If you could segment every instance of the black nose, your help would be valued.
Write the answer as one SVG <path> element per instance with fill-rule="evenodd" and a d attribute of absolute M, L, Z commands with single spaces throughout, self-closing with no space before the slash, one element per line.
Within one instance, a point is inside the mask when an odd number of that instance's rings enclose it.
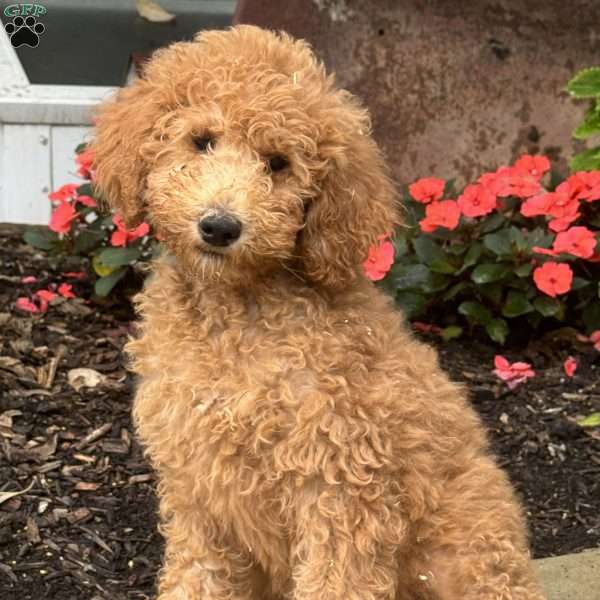
<path fill-rule="evenodd" d="M 203 218 L 199 223 L 199 227 L 202 239 L 207 243 L 213 246 L 225 247 L 235 242 L 240 236 L 242 228 L 242 223 L 230 215 L 222 215 L 218 216 L 211 216 Z"/>

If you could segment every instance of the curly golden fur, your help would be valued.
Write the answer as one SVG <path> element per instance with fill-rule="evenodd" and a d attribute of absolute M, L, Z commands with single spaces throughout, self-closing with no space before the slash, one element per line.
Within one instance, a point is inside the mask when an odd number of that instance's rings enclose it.
<path fill-rule="evenodd" d="M 97 185 L 130 226 L 146 218 L 167 248 L 136 303 L 142 318 L 139 335 L 127 345 L 139 381 L 133 410 L 139 434 L 158 473 L 162 528 L 168 546 L 159 584 L 159 600 L 247 600 L 268 599 L 323 600 L 542 600 L 529 561 L 523 518 L 508 481 L 489 455 L 483 429 L 460 387 L 450 382 L 440 369 L 434 351 L 411 336 L 391 302 L 364 277 L 360 266 L 376 236 L 392 230 L 397 221 L 394 192 L 378 150 L 370 136 L 368 114 L 349 93 L 337 89 L 305 43 L 245 25 L 223 32 L 208 32 L 155 53 L 142 79 L 120 93 L 99 112 L 95 144 Z M 214 249 L 199 233 L 198 222 L 208 215 L 233 215 L 243 226 L 237 242 Z M 274 155 L 288 160 L 271 171 L 267 165 Z"/>

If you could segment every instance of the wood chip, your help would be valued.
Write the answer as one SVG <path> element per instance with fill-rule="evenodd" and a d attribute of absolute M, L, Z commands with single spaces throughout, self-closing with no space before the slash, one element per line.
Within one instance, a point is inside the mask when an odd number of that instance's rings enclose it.
<path fill-rule="evenodd" d="M 153 475 L 150 473 L 145 473 L 147 474 L 142 474 L 130 476 L 128 480 L 129 485 L 130 484 L 134 484 L 146 482 L 150 481 L 153 479 Z"/>
<path fill-rule="evenodd" d="M 66 516 L 67 521 L 72 524 L 78 523 L 91 516 L 91 512 L 88 508 L 80 507 L 68 513 Z"/>
<path fill-rule="evenodd" d="M 99 483 L 86 482 L 80 481 L 75 485 L 73 489 L 79 491 L 95 491 L 100 487 Z"/>
<path fill-rule="evenodd" d="M 33 517 L 29 516 L 26 521 L 27 525 L 27 538 L 32 544 L 37 544 L 41 542 L 41 538 L 38 525 Z"/>
<path fill-rule="evenodd" d="M 75 448 L 81 449 L 90 444 L 96 441 L 108 433 L 112 428 L 112 423 L 106 423 L 94 430 L 75 445 Z"/>

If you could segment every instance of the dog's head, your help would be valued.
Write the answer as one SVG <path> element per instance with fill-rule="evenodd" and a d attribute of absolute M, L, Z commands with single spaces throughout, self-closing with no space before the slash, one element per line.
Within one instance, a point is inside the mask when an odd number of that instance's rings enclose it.
<path fill-rule="evenodd" d="M 245 282 L 278 268 L 290 269 L 311 282 L 329 286 L 346 285 L 359 275 L 369 247 L 382 234 L 391 231 L 396 221 L 394 190 L 386 175 L 382 158 L 370 135 L 369 115 L 347 91 L 338 90 L 304 42 L 249 26 L 239 26 L 227 31 L 201 33 L 193 42 L 180 42 L 156 53 L 145 69 L 145 77 L 124 90 L 99 110 L 94 147 L 97 184 L 104 197 L 130 227 L 146 219 L 190 276 Z"/>

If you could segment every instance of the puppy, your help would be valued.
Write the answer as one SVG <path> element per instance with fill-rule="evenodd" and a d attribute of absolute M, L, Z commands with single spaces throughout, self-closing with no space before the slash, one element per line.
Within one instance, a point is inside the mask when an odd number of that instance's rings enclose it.
<path fill-rule="evenodd" d="M 397 224 L 394 190 L 372 137 L 367 113 L 347 91 L 338 90 L 304 42 L 247 25 L 222 32 L 208 32 L 155 53 L 142 78 L 100 109 L 94 146 L 98 189 L 131 227 L 147 219 L 166 248 L 136 303 L 141 319 L 139 335 L 127 345 L 139 381 L 133 410 L 138 432 L 159 475 L 160 510 L 167 551 L 159 583 L 159 600 L 543 600 L 530 565 L 523 516 L 507 479 L 490 456 L 482 426 L 459 388 L 442 373 L 433 350 L 412 338 L 394 304 L 365 278 L 361 267 L 370 246 Z"/>

